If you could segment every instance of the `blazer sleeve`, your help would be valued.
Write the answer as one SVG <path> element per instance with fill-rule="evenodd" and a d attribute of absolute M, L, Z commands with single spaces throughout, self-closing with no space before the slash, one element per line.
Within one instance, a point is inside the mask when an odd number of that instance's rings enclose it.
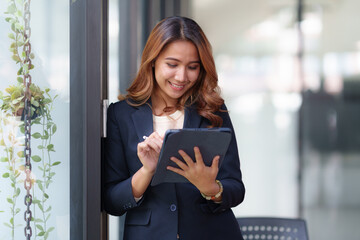
<path fill-rule="evenodd" d="M 221 182 L 223 186 L 222 201 L 220 204 L 212 201 L 207 201 L 207 209 L 214 213 L 220 212 L 238 205 L 244 200 L 245 192 L 245 188 L 244 184 L 242 180 L 242 174 L 240 168 L 240 162 L 237 144 L 234 129 L 229 115 L 227 109 L 224 104 L 221 109 L 225 111 L 218 114 L 223 118 L 223 123 L 222 127 L 230 128 L 232 131 L 232 135 L 230 143 L 217 177 Z"/>
<path fill-rule="evenodd" d="M 108 109 L 107 126 L 107 137 L 105 141 L 105 148 L 104 178 L 104 209 L 110 214 L 119 216 L 124 214 L 128 210 L 139 205 L 141 200 L 137 203 L 133 196 L 131 182 L 132 177 L 129 172 L 125 156 L 124 145 L 121 135 L 119 123 L 116 117 L 119 110 L 115 108 L 115 104 L 111 104 Z"/>

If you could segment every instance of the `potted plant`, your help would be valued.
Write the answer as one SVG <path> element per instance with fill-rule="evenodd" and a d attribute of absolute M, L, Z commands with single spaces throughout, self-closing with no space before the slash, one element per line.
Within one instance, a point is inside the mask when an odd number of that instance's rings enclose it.
<path fill-rule="evenodd" d="M 11 238 L 15 240 L 15 228 L 19 226 L 24 226 L 25 223 L 21 217 L 16 217 L 21 211 L 25 211 L 25 204 L 17 199 L 25 192 L 23 189 L 24 181 L 22 173 L 24 172 L 24 139 L 20 136 L 24 134 L 24 124 L 22 121 L 24 117 L 25 97 L 25 88 L 23 76 L 30 74 L 34 67 L 31 62 L 35 57 L 31 50 L 26 52 L 24 46 L 30 43 L 29 38 L 25 37 L 24 8 L 24 1 L 9 0 L 5 19 L 10 25 L 11 32 L 7 35 L 11 41 L 10 46 L 11 58 L 18 67 L 18 71 L 14 77 L 15 81 L 6 88 L 5 91 L 0 91 L 0 149 L 5 153 L 0 159 L 0 168 L 5 170 L 1 172 L 3 179 L 8 181 L 12 190 L 5 199 L 9 205 L 9 209 L 1 209 L 2 214 L 9 214 L 11 218 L 3 224 L 11 230 Z M 50 234 L 55 228 L 48 225 L 51 217 L 52 206 L 49 201 L 50 197 L 48 192 L 56 174 L 54 167 L 60 164 L 60 161 L 52 161 L 52 154 L 55 150 L 52 139 L 58 128 L 52 118 L 53 104 L 57 96 L 52 96 L 51 92 L 49 88 L 41 88 L 32 82 L 29 86 L 29 91 L 31 98 L 31 122 L 32 170 L 36 177 L 32 173 L 32 230 L 34 239 L 48 239 Z M 22 222 L 17 222 L 17 218 L 22 219 Z M 19 234 L 24 234 L 22 230 Z"/>

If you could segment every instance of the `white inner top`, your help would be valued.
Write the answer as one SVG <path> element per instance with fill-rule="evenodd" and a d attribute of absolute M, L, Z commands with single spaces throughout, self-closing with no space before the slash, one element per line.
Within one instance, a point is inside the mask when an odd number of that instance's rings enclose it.
<path fill-rule="evenodd" d="M 164 136 L 166 130 L 171 129 L 181 129 L 183 128 L 184 120 L 184 111 L 177 110 L 177 111 L 172 114 L 168 116 L 157 116 L 153 115 L 153 125 L 154 131 L 156 131 L 160 136 Z"/>

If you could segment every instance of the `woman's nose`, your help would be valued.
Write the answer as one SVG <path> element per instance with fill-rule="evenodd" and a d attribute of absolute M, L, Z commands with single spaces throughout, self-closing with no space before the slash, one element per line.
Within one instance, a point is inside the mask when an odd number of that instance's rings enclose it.
<path fill-rule="evenodd" d="M 185 68 L 180 68 L 177 72 L 176 71 L 175 80 L 183 82 L 184 81 L 186 81 L 186 70 Z"/>

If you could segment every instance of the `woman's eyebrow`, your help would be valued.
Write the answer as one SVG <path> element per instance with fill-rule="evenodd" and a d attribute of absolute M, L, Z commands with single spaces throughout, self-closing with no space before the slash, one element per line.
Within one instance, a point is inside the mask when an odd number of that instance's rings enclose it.
<path fill-rule="evenodd" d="M 180 60 L 172 57 L 168 57 L 164 59 L 166 60 L 170 60 L 174 61 L 181 62 Z M 191 61 L 189 62 L 190 64 L 195 63 L 199 63 L 200 65 L 200 61 L 198 60 L 196 61 Z"/>

